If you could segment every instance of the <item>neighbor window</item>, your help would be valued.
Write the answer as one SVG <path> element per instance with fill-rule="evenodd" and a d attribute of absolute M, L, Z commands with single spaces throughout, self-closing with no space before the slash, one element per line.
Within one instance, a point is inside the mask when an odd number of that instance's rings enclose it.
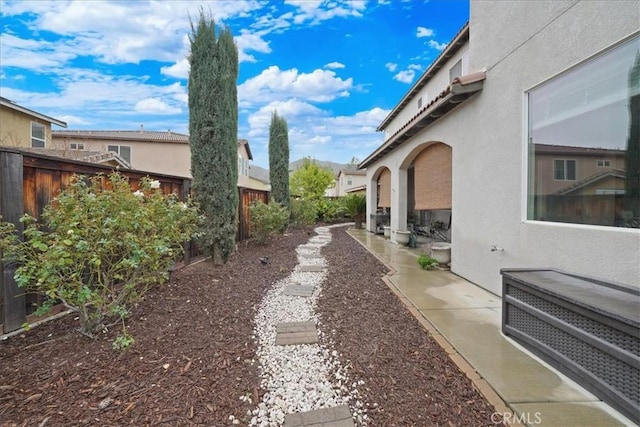
<path fill-rule="evenodd" d="M 31 146 L 34 148 L 44 148 L 46 143 L 45 130 L 45 126 L 39 123 L 31 122 Z"/>
<path fill-rule="evenodd" d="M 107 147 L 107 151 L 115 152 L 115 153 L 119 154 L 122 159 L 124 159 L 127 163 L 131 164 L 131 146 L 125 145 L 108 145 Z"/>
<path fill-rule="evenodd" d="M 244 158 L 239 155 L 238 156 L 238 173 L 243 176 L 249 176 L 249 160 Z"/>
<path fill-rule="evenodd" d="M 352 185 L 352 180 L 353 179 L 349 178 L 347 180 L 347 185 Z"/>
<path fill-rule="evenodd" d="M 554 180 L 566 180 L 571 181 L 576 180 L 576 160 L 554 160 Z"/>
<path fill-rule="evenodd" d="M 631 114 L 640 106 L 640 37 L 637 36 L 545 82 L 528 92 L 528 179 L 527 218 L 531 220 L 624 227 L 640 228 L 640 163 L 637 156 L 640 151 L 640 114 Z"/>
<path fill-rule="evenodd" d="M 70 143 L 70 149 L 73 150 L 84 150 L 85 148 L 84 143 Z"/>

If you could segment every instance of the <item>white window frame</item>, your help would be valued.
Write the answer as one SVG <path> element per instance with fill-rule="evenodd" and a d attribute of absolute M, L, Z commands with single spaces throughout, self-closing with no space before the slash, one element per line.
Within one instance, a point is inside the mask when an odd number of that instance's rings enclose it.
<path fill-rule="evenodd" d="M 85 144 L 83 143 L 70 143 L 69 146 L 70 150 L 85 150 Z"/>
<path fill-rule="evenodd" d="M 132 157 L 133 151 L 131 146 L 130 145 L 120 144 L 108 144 L 107 147 L 107 151 L 115 152 L 116 153 L 126 161 L 130 164 L 132 164 Z M 121 153 L 122 148 L 128 148 L 129 150 L 129 158 L 125 157 Z M 116 146 L 116 150 L 111 149 Z"/>
<path fill-rule="evenodd" d="M 577 165 L 577 161 L 574 159 L 553 159 L 553 179 L 556 181 L 576 181 L 577 177 L 576 178 L 577 173 L 576 169 Z M 556 178 L 556 162 L 563 162 L 563 168 L 562 170 L 563 174 L 563 178 Z M 573 168 L 574 174 L 573 178 L 567 178 L 568 164 L 569 162 L 573 162 Z"/>
<path fill-rule="evenodd" d="M 598 168 L 599 167 L 611 167 L 611 163 L 610 160 L 606 160 L 602 159 L 601 160 L 597 160 L 596 164 Z"/>
<path fill-rule="evenodd" d="M 36 148 L 45 148 L 46 146 L 46 126 L 40 123 L 32 121 L 30 129 L 32 130 L 30 131 L 31 137 L 31 147 Z M 43 138 L 41 138 L 34 136 L 34 127 L 40 127 L 42 128 Z M 39 143 L 34 143 L 34 142 L 38 142 Z"/>

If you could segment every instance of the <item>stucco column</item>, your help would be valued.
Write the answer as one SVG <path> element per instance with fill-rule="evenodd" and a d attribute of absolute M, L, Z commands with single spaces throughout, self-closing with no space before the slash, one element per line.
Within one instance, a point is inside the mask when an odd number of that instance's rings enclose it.
<path fill-rule="evenodd" d="M 376 204 L 377 198 L 377 181 L 372 178 L 374 174 L 372 171 L 367 173 L 366 200 L 366 230 L 375 233 L 376 226 L 375 222 L 371 220 L 371 214 L 375 213 L 377 208 Z"/>
<path fill-rule="evenodd" d="M 390 238 L 392 242 L 396 242 L 396 231 L 406 231 L 407 227 L 407 169 L 395 168 L 391 170 L 391 214 L 390 218 L 391 232 Z"/>

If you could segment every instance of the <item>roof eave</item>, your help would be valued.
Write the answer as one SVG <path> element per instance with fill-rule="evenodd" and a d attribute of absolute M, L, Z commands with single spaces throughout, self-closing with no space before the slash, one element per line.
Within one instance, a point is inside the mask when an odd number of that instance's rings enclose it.
<path fill-rule="evenodd" d="M 369 165 L 397 147 L 423 129 L 446 115 L 473 95 L 482 90 L 486 76 L 484 72 L 478 72 L 458 79 L 454 79 L 453 83 L 444 91 L 445 95 L 429 108 L 422 112 L 412 119 L 394 135 L 358 165 L 359 170 L 365 168 Z"/>
<path fill-rule="evenodd" d="M 67 123 L 63 121 L 56 119 L 21 106 L 5 98 L 0 99 L 0 104 L 19 112 L 32 116 L 64 128 L 67 128 Z"/>
<path fill-rule="evenodd" d="M 460 48 L 466 44 L 469 38 L 469 21 L 463 26 L 440 54 L 429 67 L 403 97 L 400 101 L 375 130 L 382 131 L 397 114 L 415 95 L 437 72 Z"/>

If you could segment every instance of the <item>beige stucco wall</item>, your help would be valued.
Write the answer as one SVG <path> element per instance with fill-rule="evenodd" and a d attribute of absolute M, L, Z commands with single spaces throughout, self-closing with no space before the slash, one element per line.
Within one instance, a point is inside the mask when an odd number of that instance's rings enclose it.
<path fill-rule="evenodd" d="M 54 137 L 53 143 L 53 147 L 59 149 L 68 149 L 70 143 L 85 143 L 85 150 L 92 151 L 107 151 L 107 145 L 123 145 L 131 147 L 131 165 L 133 169 L 170 175 L 185 177 L 191 177 L 190 168 L 190 149 L 188 144 L 180 143 L 168 143 L 136 141 L 121 141 L 75 138 L 63 137 L 65 138 Z"/>
<path fill-rule="evenodd" d="M 462 75 L 479 70 L 469 70 L 468 47 L 468 42 L 458 50 L 445 64 L 441 69 L 418 93 L 398 115 L 389 123 L 384 131 L 384 138 L 385 140 L 391 136 L 414 116 L 419 112 L 418 99 L 422 96 L 422 106 L 425 106 L 446 88 L 450 84 L 449 77 L 449 71 L 462 57 Z"/>
<path fill-rule="evenodd" d="M 344 196 L 349 193 L 347 192 L 354 188 L 365 186 L 367 181 L 366 175 L 358 175 L 347 173 L 340 173 L 337 182 L 337 196 Z M 349 180 L 351 180 L 351 184 L 348 184 Z"/>
<path fill-rule="evenodd" d="M 24 147 L 26 148 L 31 147 L 31 122 L 36 122 L 45 126 L 45 148 L 49 148 L 51 143 L 51 123 L 18 111 L 0 105 L 0 146 L 9 147 Z"/>
<path fill-rule="evenodd" d="M 527 267 L 532 268 L 550 267 L 640 287 L 640 230 L 625 228 L 533 221 L 527 220 L 527 138 L 526 91 L 637 32 L 640 19 L 640 1 L 515 1 L 511 2 L 471 0 L 469 56 L 470 72 L 486 69 L 486 80 L 482 91 L 442 118 L 418 133 L 382 159 L 368 165 L 367 218 L 375 206 L 375 183 L 382 167 L 391 169 L 391 227 L 392 231 L 406 229 L 406 217 L 397 213 L 407 210 L 407 164 L 428 144 L 442 142 L 452 146 L 452 271 L 457 274 L 497 294 L 501 294 L 501 268 Z M 491 252 L 492 244 L 505 250 Z"/>

